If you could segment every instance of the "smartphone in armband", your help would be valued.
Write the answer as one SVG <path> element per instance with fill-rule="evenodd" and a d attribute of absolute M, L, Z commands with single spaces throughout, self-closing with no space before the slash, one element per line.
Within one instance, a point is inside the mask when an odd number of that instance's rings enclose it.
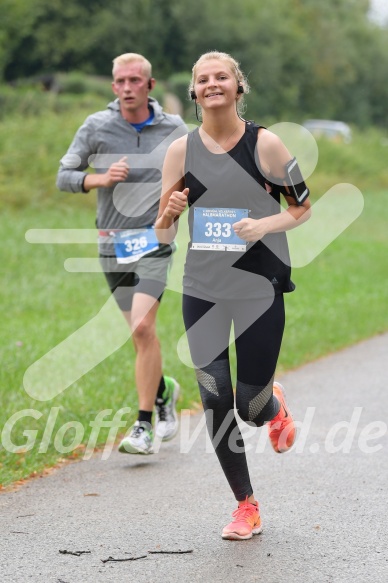
<path fill-rule="evenodd" d="M 300 206 L 306 200 L 309 195 L 309 190 L 304 181 L 296 158 L 294 158 L 286 164 L 286 182 L 288 187 L 290 191 L 290 194 L 297 202 Z"/>

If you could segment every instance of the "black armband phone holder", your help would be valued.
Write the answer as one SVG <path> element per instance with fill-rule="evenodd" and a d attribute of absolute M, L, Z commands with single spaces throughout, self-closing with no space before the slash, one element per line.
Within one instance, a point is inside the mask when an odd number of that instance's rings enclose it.
<path fill-rule="evenodd" d="M 298 205 L 302 205 L 309 195 L 309 190 L 304 181 L 297 161 L 295 157 L 285 165 L 286 172 L 285 181 L 289 191 L 288 193 L 285 186 L 281 187 L 281 191 L 284 195 L 293 197 Z"/>

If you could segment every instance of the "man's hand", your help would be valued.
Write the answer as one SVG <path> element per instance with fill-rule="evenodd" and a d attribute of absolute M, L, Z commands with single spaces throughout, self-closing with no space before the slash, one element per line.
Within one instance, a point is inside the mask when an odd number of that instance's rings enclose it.
<path fill-rule="evenodd" d="M 123 156 L 118 162 L 112 164 L 104 175 L 102 175 L 104 184 L 102 185 L 105 187 L 112 187 L 119 182 L 124 182 L 128 175 L 129 171 L 129 167 L 126 162 L 127 156 Z"/>

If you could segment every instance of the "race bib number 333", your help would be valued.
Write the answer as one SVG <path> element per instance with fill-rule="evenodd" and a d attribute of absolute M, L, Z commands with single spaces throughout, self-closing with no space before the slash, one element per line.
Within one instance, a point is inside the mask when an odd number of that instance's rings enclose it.
<path fill-rule="evenodd" d="M 194 210 L 194 221 L 193 226 L 192 249 L 199 250 L 232 251 L 246 251 L 246 242 L 237 236 L 234 232 L 232 225 L 242 219 L 248 217 L 248 209 L 222 208 L 208 208 L 196 207 Z"/>

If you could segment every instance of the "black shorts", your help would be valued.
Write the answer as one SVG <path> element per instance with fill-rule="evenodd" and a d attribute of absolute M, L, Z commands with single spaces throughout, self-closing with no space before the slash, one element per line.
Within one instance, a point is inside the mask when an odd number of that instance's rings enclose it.
<path fill-rule="evenodd" d="M 172 263 L 172 252 L 170 246 L 162 246 L 157 250 L 148 254 L 137 261 L 133 263 L 125 264 L 118 264 L 115 256 L 100 255 L 100 262 L 105 276 L 111 291 L 121 310 L 130 312 L 132 305 L 134 293 L 143 293 L 155 298 L 160 301 L 166 286 L 168 274 Z"/>

